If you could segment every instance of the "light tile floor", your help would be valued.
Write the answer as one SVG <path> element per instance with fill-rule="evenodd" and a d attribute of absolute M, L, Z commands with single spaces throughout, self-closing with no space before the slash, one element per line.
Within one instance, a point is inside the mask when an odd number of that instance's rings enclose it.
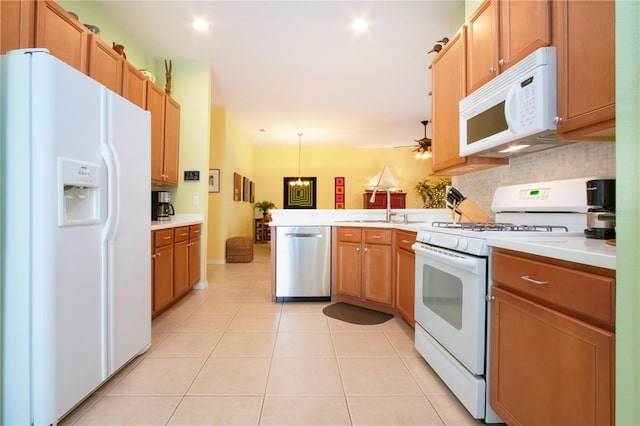
<path fill-rule="evenodd" d="M 271 302 L 269 245 L 255 245 L 254 261 L 248 264 L 208 265 L 208 289 L 194 291 L 153 321 L 151 349 L 134 360 L 62 421 L 64 425 L 438 425 L 478 425 L 416 351 L 413 346 L 413 331 L 398 317 L 380 325 L 366 326 L 353 325 L 323 316 L 324 303 L 292 303 L 278 304 Z"/>

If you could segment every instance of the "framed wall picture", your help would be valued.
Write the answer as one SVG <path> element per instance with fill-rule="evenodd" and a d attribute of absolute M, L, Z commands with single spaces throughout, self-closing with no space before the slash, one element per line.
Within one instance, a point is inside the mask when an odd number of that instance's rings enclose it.
<path fill-rule="evenodd" d="M 255 202 L 255 182 L 251 181 L 250 184 L 250 202 L 253 203 Z"/>
<path fill-rule="evenodd" d="M 247 177 L 243 177 L 242 179 L 243 187 L 243 193 L 242 200 L 245 201 L 249 201 L 250 193 L 249 195 L 250 187 L 249 183 L 251 183 Z"/>
<path fill-rule="evenodd" d="M 208 192 L 212 193 L 216 193 L 220 192 L 220 169 L 209 169 L 208 186 Z"/>
<path fill-rule="evenodd" d="M 237 173 L 234 172 L 234 181 L 233 200 L 236 201 L 241 201 L 242 199 L 242 176 Z"/>
<path fill-rule="evenodd" d="M 303 186 L 294 186 L 290 185 L 290 182 L 294 182 L 298 180 L 298 177 L 285 177 L 283 185 L 284 195 L 283 199 L 284 201 L 284 209 L 316 209 L 316 177 L 302 177 L 301 180 L 309 182 L 309 185 Z"/>

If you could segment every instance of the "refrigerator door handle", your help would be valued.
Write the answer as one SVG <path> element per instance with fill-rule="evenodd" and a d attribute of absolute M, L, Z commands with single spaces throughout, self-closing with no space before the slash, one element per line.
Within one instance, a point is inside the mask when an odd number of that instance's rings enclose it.
<path fill-rule="evenodd" d="M 106 165 L 107 175 L 107 180 L 106 185 L 107 195 L 106 218 L 103 230 L 103 237 L 105 241 L 109 241 L 113 239 L 117 229 L 118 219 L 117 214 L 118 210 L 117 201 L 117 189 L 118 185 L 117 176 L 117 162 L 115 154 L 110 146 L 105 143 L 102 143 L 101 148 L 101 155 Z"/>

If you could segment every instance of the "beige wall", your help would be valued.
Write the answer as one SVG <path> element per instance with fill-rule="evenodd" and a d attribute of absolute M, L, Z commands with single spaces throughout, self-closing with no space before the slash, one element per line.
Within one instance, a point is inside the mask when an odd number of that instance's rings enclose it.
<path fill-rule="evenodd" d="M 211 110 L 211 131 L 209 164 L 210 168 L 220 169 L 220 193 L 208 193 L 208 216 L 209 220 L 208 243 L 208 263 L 223 263 L 225 256 L 225 240 L 231 237 L 241 236 L 253 238 L 253 223 L 254 211 L 253 204 L 248 201 L 233 201 L 233 176 L 234 172 L 255 181 L 254 172 L 254 154 L 253 145 L 247 134 L 238 125 L 232 114 L 222 107 L 216 107 Z"/>
<path fill-rule="evenodd" d="M 422 204 L 414 189 L 418 181 L 428 177 L 431 171 L 431 160 L 416 160 L 409 148 L 393 149 L 353 148 L 305 146 L 303 136 L 300 165 L 302 177 L 317 177 L 317 209 L 334 209 L 334 177 L 345 177 L 346 209 L 363 209 L 363 194 L 366 183 L 383 168 L 387 160 L 399 183 L 399 188 L 407 194 L 407 208 L 422 208 Z M 256 201 L 268 200 L 274 202 L 278 208 L 283 208 L 283 177 L 298 177 L 298 149 L 297 145 L 262 146 L 258 145 L 255 148 Z"/>

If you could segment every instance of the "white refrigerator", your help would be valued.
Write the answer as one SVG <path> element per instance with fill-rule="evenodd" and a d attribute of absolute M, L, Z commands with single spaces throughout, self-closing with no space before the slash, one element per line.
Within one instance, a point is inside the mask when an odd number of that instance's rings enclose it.
<path fill-rule="evenodd" d="M 12 51 L 1 57 L 1 91 L 0 212 L 2 315 L 2 425 L 52 425 L 132 358 L 148 349 L 151 338 L 150 189 L 150 115 L 85 75 L 50 55 L 43 49 Z"/>

